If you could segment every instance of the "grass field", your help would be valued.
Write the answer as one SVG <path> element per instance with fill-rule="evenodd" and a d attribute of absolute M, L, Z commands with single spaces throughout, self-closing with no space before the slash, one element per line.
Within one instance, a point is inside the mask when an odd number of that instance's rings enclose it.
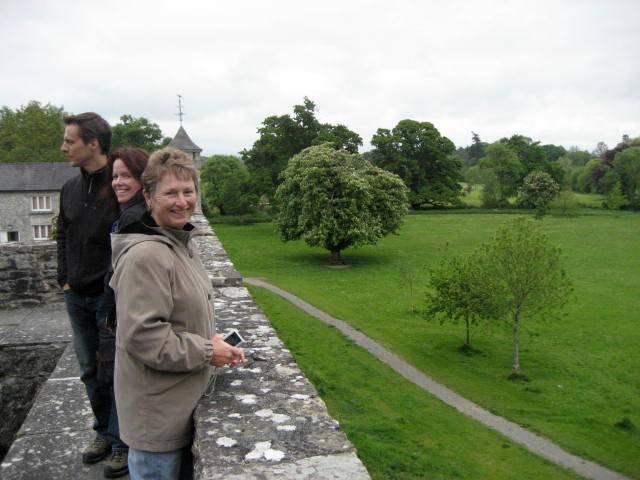
<path fill-rule="evenodd" d="M 412 304 L 422 307 L 429 268 L 450 255 L 470 252 L 507 219 L 509 215 L 458 214 L 410 215 L 399 236 L 386 237 L 379 245 L 344 252 L 354 267 L 340 270 L 324 268 L 326 253 L 297 242 L 282 244 L 270 224 L 246 226 L 216 225 L 216 230 L 230 256 L 244 276 L 260 276 L 355 326 L 433 377 L 486 408 L 546 436 L 576 454 L 595 460 L 630 476 L 640 479 L 640 368 L 638 316 L 640 309 L 640 248 L 637 238 L 640 227 L 640 215 L 627 213 L 582 216 L 574 218 L 546 218 L 541 225 L 555 243 L 562 247 L 567 268 L 576 290 L 563 321 L 540 320 L 527 325 L 522 340 L 522 367 L 530 382 L 508 382 L 511 350 L 509 330 L 502 324 L 472 332 L 472 343 L 483 353 L 469 357 L 458 352 L 463 339 L 462 326 L 439 324 L 409 311 Z M 302 332 L 287 341 L 315 343 L 317 339 Z M 287 327 L 282 330 L 283 338 L 287 339 Z M 412 332 L 408 335 L 398 335 L 398 331 Z M 458 453 L 467 455 L 466 446 Z"/>
<path fill-rule="evenodd" d="M 603 207 L 603 203 L 605 199 L 605 196 L 600 194 L 592 194 L 573 192 L 576 203 L 581 207 L 594 208 L 598 209 Z M 482 200 L 481 198 L 483 186 L 480 184 L 474 184 L 470 193 L 465 193 L 461 198 L 462 201 L 467 207 L 478 208 L 482 207 Z M 515 197 L 510 200 L 511 205 L 515 203 Z"/>
<path fill-rule="evenodd" d="M 603 203 L 605 199 L 605 196 L 600 194 L 594 194 L 578 193 L 574 192 L 575 198 L 578 204 L 590 208 L 603 208 Z"/>
<path fill-rule="evenodd" d="M 307 377 L 312 381 L 326 403 L 332 416 L 339 421 L 343 430 L 357 447 L 359 456 L 374 479 L 386 480 L 393 479 L 528 479 L 535 480 L 540 478 L 569 479 L 578 477 L 534 455 L 440 402 L 400 376 L 344 337 L 336 330 L 305 314 L 291 304 L 271 293 L 256 287 L 250 287 L 251 292 L 268 315 L 282 339 L 291 350 Z"/>

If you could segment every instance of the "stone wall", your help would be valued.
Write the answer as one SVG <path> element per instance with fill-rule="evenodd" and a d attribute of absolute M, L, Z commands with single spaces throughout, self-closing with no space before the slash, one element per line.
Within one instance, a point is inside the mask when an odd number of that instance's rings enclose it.
<path fill-rule="evenodd" d="M 57 272 L 57 255 L 55 242 L 48 241 L 35 245 L 9 244 L 0 245 L 0 309 L 9 309 L 31 307 L 52 302 L 62 301 L 62 294 L 56 280 Z"/>
<path fill-rule="evenodd" d="M 216 328 L 221 333 L 233 328 L 239 329 L 247 341 L 246 348 L 252 359 L 240 367 L 219 369 L 213 390 L 200 401 L 194 413 L 193 463 L 195 480 L 370 480 L 367 470 L 357 456 L 356 449 L 328 412 L 325 404 L 276 333 L 269 320 L 254 301 L 205 218 L 197 214 L 194 222 L 203 233 L 195 239 L 215 290 Z M 72 346 L 68 345 L 51 375 L 42 386 L 28 415 L 0 467 L 0 477 L 13 480 L 30 480 L 34 478 L 55 478 L 59 480 L 102 479 L 102 464 L 86 465 L 80 461 L 80 450 L 93 437 L 91 413 Z M 0 311 L 0 347 L 50 345 L 70 342 L 71 334 L 64 306 L 59 303 L 26 310 Z"/>
<path fill-rule="evenodd" d="M 254 301 L 247 289 L 242 286 L 242 280 L 205 218 L 197 214 L 194 222 L 203 234 L 196 240 L 205 266 L 216 289 L 215 304 L 217 330 L 222 333 L 231 328 L 238 328 L 247 341 L 245 348 L 253 357 L 243 366 L 230 369 L 219 369 L 212 393 L 202 398 L 194 414 L 194 480 L 266 480 L 271 479 L 330 480 L 370 480 L 367 470 L 357 456 L 355 448 L 328 412 L 326 406 L 314 387 L 304 375 L 291 354 L 278 337 L 269 320 Z"/>

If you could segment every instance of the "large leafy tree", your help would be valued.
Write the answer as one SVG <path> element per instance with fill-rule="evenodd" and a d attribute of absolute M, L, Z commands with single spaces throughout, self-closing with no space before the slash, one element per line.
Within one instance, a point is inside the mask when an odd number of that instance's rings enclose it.
<path fill-rule="evenodd" d="M 275 199 L 279 209 L 276 224 L 283 241 L 302 239 L 309 245 L 323 247 L 331 253 L 329 264 L 344 265 L 341 252 L 348 247 L 375 243 L 383 236 L 397 231 L 407 210 L 407 189 L 400 178 L 391 173 L 373 166 L 357 154 L 334 149 L 329 143 L 307 148 L 292 158 L 282 176 L 282 182 L 277 189 Z"/>
<path fill-rule="evenodd" d="M 445 206 L 459 203 L 461 172 L 461 163 L 453 154 L 456 149 L 452 141 L 442 135 L 431 123 L 406 119 L 399 122 L 392 130 L 380 128 L 370 141 L 374 147 L 371 157 L 375 165 L 399 175 L 410 190 L 410 203 L 415 208 L 426 206 Z"/>
<path fill-rule="evenodd" d="M 545 152 L 547 160 L 551 162 L 556 162 L 567 153 L 566 148 L 552 144 L 541 145 L 542 150 Z"/>
<path fill-rule="evenodd" d="M 518 183 L 520 186 L 525 176 L 533 171 L 544 171 L 551 175 L 558 184 L 563 184 L 563 179 L 564 171 L 559 164 L 555 161 L 562 154 L 563 148 L 551 145 L 541 146 L 539 141 L 534 142 L 531 138 L 521 135 L 516 134 L 508 138 L 502 138 L 500 142 L 510 147 L 517 155 L 523 167 L 523 171 Z"/>
<path fill-rule="evenodd" d="M 151 122 L 147 119 L 143 117 L 135 117 L 128 114 L 120 116 L 120 122 L 116 124 L 112 127 L 112 149 L 123 147 L 136 147 L 144 149 L 150 152 L 167 145 L 172 140 L 168 137 L 164 137 L 160 128 L 156 123 Z"/>
<path fill-rule="evenodd" d="M 500 143 L 507 145 L 518 157 L 524 168 L 523 176 L 534 170 L 544 170 L 547 162 L 547 155 L 544 149 L 540 146 L 540 142 L 534 142 L 531 138 L 517 134 L 507 138 L 501 138 Z"/>
<path fill-rule="evenodd" d="M 476 165 L 485 154 L 485 149 L 488 144 L 486 142 L 482 142 L 478 133 L 472 131 L 472 144 L 468 148 L 468 156 L 470 165 Z"/>
<path fill-rule="evenodd" d="M 498 205 L 503 205 L 507 203 L 509 198 L 516 194 L 524 168 L 515 151 L 505 143 L 497 142 L 486 147 L 486 155 L 480 162 L 480 168 L 494 174 L 499 187 L 496 192 L 496 200 Z M 493 178 L 489 174 L 486 178 Z"/>
<path fill-rule="evenodd" d="M 64 111 L 62 107 L 57 107 L 50 104 L 43 105 L 36 101 L 32 101 L 15 111 L 5 106 L 0 109 L 0 162 L 7 163 L 42 162 L 65 161 L 65 157 L 61 153 L 59 149 L 62 140 L 64 129 L 63 119 Z"/>
<path fill-rule="evenodd" d="M 268 117 L 262 122 L 262 126 L 258 129 L 259 137 L 254 143 L 251 149 L 241 151 L 242 158 L 252 176 L 257 193 L 271 197 L 280 181 L 279 175 L 285 168 L 288 162 L 293 156 L 309 146 L 328 143 L 337 149 L 344 149 L 353 153 L 357 153 L 358 147 L 363 144 L 360 136 L 343 125 L 322 124 L 316 117 L 316 106 L 314 102 L 305 97 L 302 105 L 295 105 L 293 109 L 293 116 L 288 114 Z"/>
<path fill-rule="evenodd" d="M 640 209 L 640 146 L 634 146 L 625 149 L 615 155 L 613 163 L 613 170 L 619 179 L 622 192 L 631 203 L 631 206 L 635 209 Z"/>
<path fill-rule="evenodd" d="M 258 196 L 252 193 L 250 176 L 246 168 L 237 156 L 229 155 L 213 155 L 204 161 L 201 169 L 202 197 L 204 205 L 211 212 L 215 206 L 222 215 L 229 214 L 240 214 L 252 212 L 258 202 Z"/>
<path fill-rule="evenodd" d="M 592 158 L 583 167 L 575 169 L 571 174 L 572 187 L 580 191 L 610 194 L 616 184 L 620 183 L 625 197 L 630 201 L 631 208 L 640 209 L 640 196 L 638 190 L 640 183 L 637 160 L 638 150 L 640 146 L 640 137 L 634 138 L 623 136 L 623 141 L 612 149 L 604 151 L 599 158 Z M 603 145 L 600 150 L 604 149 Z"/>

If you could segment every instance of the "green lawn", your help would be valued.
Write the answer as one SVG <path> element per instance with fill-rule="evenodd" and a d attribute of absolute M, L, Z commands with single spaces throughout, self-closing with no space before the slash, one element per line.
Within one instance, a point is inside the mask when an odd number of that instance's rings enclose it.
<path fill-rule="evenodd" d="M 562 321 L 536 321 L 526 326 L 522 341 L 522 367 L 530 382 L 509 382 L 511 348 L 509 330 L 503 324 L 472 332 L 472 341 L 482 354 L 469 357 L 456 351 L 463 339 L 462 327 L 429 321 L 409 311 L 412 302 L 421 307 L 429 268 L 447 256 L 471 251 L 511 215 L 465 214 L 410 215 L 399 236 L 384 238 L 378 246 L 346 251 L 345 257 L 353 264 L 352 268 L 335 270 L 324 267 L 326 253 L 297 242 L 282 244 L 269 223 L 246 226 L 216 225 L 216 230 L 229 254 L 243 275 L 261 277 L 300 296 L 323 310 L 350 323 L 454 390 L 489 409 L 548 437 L 575 453 L 599 462 L 635 478 L 640 478 L 640 370 L 638 315 L 640 308 L 640 215 L 627 213 L 605 214 L 566 218 L 546 218 L 541 224 L 554 242 L 562 247 L 567 270 L 574 282 L 575 294 Z M 627 418 L 636 428 L 626 429 L 614 425 Z M 416 277 L 411 299 L 407 271 Z M 412 335 L 399 335 L 405 330 Z"/>
<path fill-rule="evenodd" d="M 605 196 L 600 194 L 592 194 L 573 192 L 575 200 L 580 207 L 597 208 L 602 208 L 602 206 Z M 479 184 L 473 184 L 471 192 L 467 193 L 460 197 L 462 201 L 467 207 L 478 208 L 482 207 L 482 201 L 481 197 L 482 193 L 483 185 Z M 513 198 L 509 201 L 513 204 L 515 203 L 515 198 Z"/>
<path fill-rule="evenodd" d="M 400 376 L 332 328 L 309 316 L 276 295 L 256 287 L 249 287 L 252 293 L 267 315 L 307 376 L 314 384 L 327 405 L 332 416 L 339 421 L 343 430 L 358 449 L 358 455 L 366 466 L 373 479 L 471 479 L 574 479 L 579 477 L 538 457 L 440 402 Z"/>
<path fill-rule="evenodd" d="M 482 206 L 481 196 L 483 185 L 477 184 L 476 185 L 472 185 L 472 189 L 470 193 L 465 193 L 461 198 L 462 202 L 469 207 L 476 207 L 478 208 Z"/>
<path fill-rule="evenodd" d="M 605 196 L 600 194 L 592 194 L 580 193 L 574 192 L 575 198 L 579 205 L 591 208 L 603 208 L 602 205 L 605 199 Z"/>

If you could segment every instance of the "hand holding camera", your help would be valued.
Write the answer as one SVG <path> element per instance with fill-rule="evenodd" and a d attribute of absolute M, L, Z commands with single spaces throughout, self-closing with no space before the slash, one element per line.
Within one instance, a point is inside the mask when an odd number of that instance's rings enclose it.
<path fill-rule="evenodd" d="M 244 344 L 244 340 L 238 331 L 234 329 L 224 336 L 217 334 L 211 338 L 214 350 L 214 353 L 211 359 L 211 364 L 218 367 L 226 366 L 228 365 L 235 366 L 245 361 L 245 357 L 244 350 L 236 345 Z"/>

